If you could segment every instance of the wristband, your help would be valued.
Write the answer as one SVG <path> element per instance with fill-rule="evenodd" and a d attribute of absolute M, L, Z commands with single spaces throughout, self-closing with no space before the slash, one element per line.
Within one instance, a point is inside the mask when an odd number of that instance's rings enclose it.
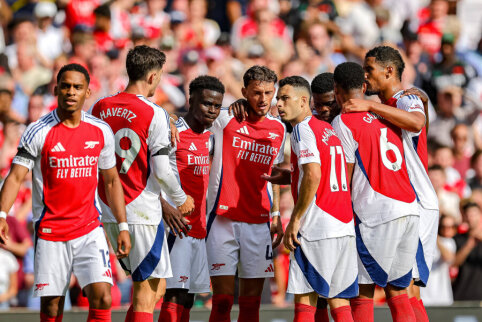
<path fill-rule="evenodd" d="M 128 223 L 126 222 L 122 222 L 118 224 L 119 229 L 120 233 L 122 231 L 126 231 L 130 230 L 128 228 Z"/>
<path fill-rule="evenodd" d="M 0 211 L 0 218 L 2 218 L 6 219 L 7 217 L 7 213 L 4 211 Z"/>
<path fill-rule="evenodd" d="M 272 218 L 278 216 L 279 217 L 280 216 L 280 212 L 278 211 L 274 211 L 276 212 L 271 212 L 270 214 L 270 218 Z"/>

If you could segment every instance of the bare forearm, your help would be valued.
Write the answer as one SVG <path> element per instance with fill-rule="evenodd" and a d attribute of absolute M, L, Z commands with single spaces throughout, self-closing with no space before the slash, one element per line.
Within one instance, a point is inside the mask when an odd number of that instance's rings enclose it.
<path fill-rule="evenodd" d="M 279 185 L 275 184 L 272 184 L 272 190 L 273 194 L 272 199 L 272 204 L 271 211 L 272 213 L 275 212 L 279 211 L 280 191 L 280 189 Z"/>
<path fill-rule="evenodd" d="M 370 107 L 370 111 L 374 112 L 388 121 L 394 125 L 402 129 L 412 132 L 419 132 L 423 127 L 425 123 L 425 118 L 422 113 L 414 112 L 409 112 L 396 108 L 376 102 L 372 102 Z"/>
<path fill-rule="evenodd" d="M 4 184 L 0 192 L 0 211 L 8 212 L 14 203 L 22 183 L 25 176 L 29 169 L 23 168 L 25 169 L 18 169 L 22 166 L 14 165 L 11 171 L 5 180 Z"/>
<path fill-rule="evenodd" d="M 113 179 L 109 182 L 105 182 L 105 191 L 107 200 L 110 208 L 111 208 L 112 212 L 118 223 L 127 222 L 125 208 L 125 203 L 123 189 L 120 181 L 118 177 Z"/>

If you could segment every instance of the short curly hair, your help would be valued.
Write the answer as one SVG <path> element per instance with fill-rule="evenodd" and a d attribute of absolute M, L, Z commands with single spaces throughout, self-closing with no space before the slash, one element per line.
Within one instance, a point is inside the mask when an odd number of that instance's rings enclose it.
<path fill-rule="evenodd" d="M 254 80 L 258 81 L 267 82 L 271 82 L 275 83 L 277 82 L 277 78 L 276 73 L 267 67 L 266 66 L 254 65 L 247 70 L 243 76 L 243 83 L 245 88 L 249 85 L 250 81 Z"/>
<path fill-rule="evenodd" d="M 352 62 L 346 62 L 341 64 L 340 64 L 335 68 L 334 75 L 334 81 L 336 85 L 341 87 L 344 90 L 358 89 L 362 88 L 365 81 L 365 74 L 362 66 L 356 63 Z"/>
<path fill-rule="evenodd" d="M 59 70 L 59 71 L 57 75 L 57 83 L 59 83 L 62 76 L 65 72 L 70 71 L 74 71 L 82 73 L 84 75 L 88 85 L 90 82 L 90 76 L 86 68 L 81 65 L 73 63 L 65 65 Z"/>
<path fill-rule="evenodd" d="M 190 82 L 189 87 L 189 95 L 191 95 L 196 92 L 199 92 L 205 89 L 210 90 L 212 90 L 220 93 L 223 94 L 225 93 L 225 88 L 221 81 L 217 78 L 212 76 L 205 75 L 197 77 Z"/>
<path fill-rule="evenodd" d="M 311 90 L 313 94 L 324 94 L 330 92 L 334 90 L 334 74 L 329 72 L 325 72 L 318 75 L 312 80 L 311 85 Z"/>
<path fill-rule="evenodd" d="M 385 64 L 389 63 L 394 65 L 397 72 L 397 75 L 400 81 L 405 68 L 405 64 L 401 55 L 399 51 L 391 47 L 387 46 L 378 46 L 368 51 L 365 56 L 365 60 L 369 57 L 374 57 L 376 62 Z"/>

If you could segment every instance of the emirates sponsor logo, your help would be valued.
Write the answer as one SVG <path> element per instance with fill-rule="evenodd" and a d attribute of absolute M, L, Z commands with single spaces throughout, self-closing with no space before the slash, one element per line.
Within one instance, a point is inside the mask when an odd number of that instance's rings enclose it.
<path fill-rule="evenodd" d="M 75 157 L 71 155 L 65 158 L 49 157 L 49 166 L 52 168 L 63 168 L 84 167 L 89 167 L 97 165 L 98 156 L 89 156 Z"/>
<path fill-rule="evenodd" d="M 188 154 L 188 165 L 209 165 L 209 156 L 197 156 L 190 154 Z"/>

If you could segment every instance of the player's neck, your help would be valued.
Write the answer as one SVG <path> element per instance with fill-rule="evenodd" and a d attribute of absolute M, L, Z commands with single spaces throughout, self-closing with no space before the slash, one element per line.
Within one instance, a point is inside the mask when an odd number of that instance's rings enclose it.
<path fill-rule="evenodd" d="M 248 110 L 248 114 L 247 121 L 250 122 L 254 122 L 252 123 L 263 121 L 265 119 L 266 115 L 258 115 L 252 111 L 250 110 Z"/>
<path fill-rule="evenodd" d="M 82 110 L 80 109 L 76 111 L 71 113 L 64 110 L 58 107 L 56 111 L 59 118 L 62 124 L 63 124 L 67 127 L 71 128 L 75 128 L 80 125 L 82 114 Z"/>
<path fill-rule="evenodd" d="M 184 118 L 184 119 L 193 132 L 199 133 L 203 133 L 205 130 L 205 126 L 196 120 L 192 114 L 188 113 Z"/>
<path fill-rule="evenodd" d="M 130 94 L 141 95 L 145 97 L 149 97 L 149 90 L 147 85 L 146 82 L 140 81 L 136 82 L 129 82 L 124 92 Z"/>
<path fill-rule="evenodd" d="M 312 114 L 311 110 L 306 110 L 308 111 L 303 112 L 297 117 L 291 121 L 290 122 L 290 123 L 293 127 L 298 124 L 300 123 L 308 117 L 313 115 Z"/>
<path fill-rule="evenodd" d="M 378 95 L 382 103 L 386 102 L 391 98 L 398 92 L 403 89 L 402 86 L 403 85 L 399 82 L 391 82 L 387 87 L 379 92 L 379 95 Z"/>

